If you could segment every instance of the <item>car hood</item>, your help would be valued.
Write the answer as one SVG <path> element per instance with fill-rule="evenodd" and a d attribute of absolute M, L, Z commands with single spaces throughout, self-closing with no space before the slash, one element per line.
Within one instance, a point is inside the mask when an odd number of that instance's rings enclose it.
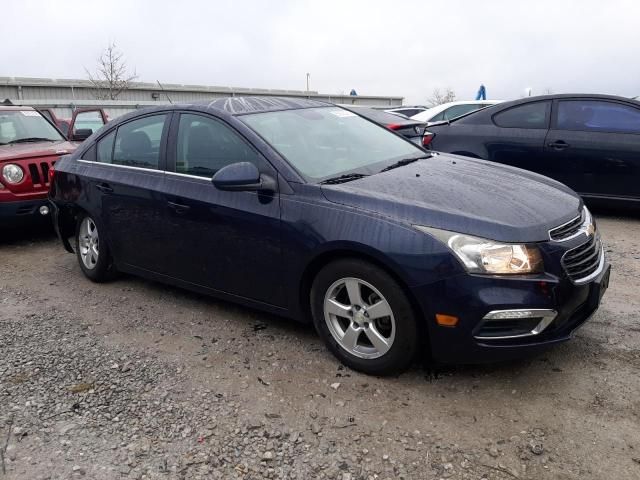
<path fill-rule="evenodd" d="M 505 242 L 535 242 L 549 240 L 548 230 L 570 220 L 580 213 L 583 203 L 577 194 L 562 184 L 546 177 L 516 168 L 479 160 L 447 154 L 434 154 L 433 157 L 385 172 L 342 184 L 321 186 L 323 193 L 329 201 L 382 215 L 414 225 L 421 225 L 468 234 Z"/>
<path fill-rule="evenodd" d="M 4 145 L 0 145 L 0 162 L 12 160 L 18 160 L 28 158 L 32 158 L 70 154 L 77 148 L 77 144 L 71 143 L 67 141 L 61 141 L 57 142 L 39 142 Z"/>

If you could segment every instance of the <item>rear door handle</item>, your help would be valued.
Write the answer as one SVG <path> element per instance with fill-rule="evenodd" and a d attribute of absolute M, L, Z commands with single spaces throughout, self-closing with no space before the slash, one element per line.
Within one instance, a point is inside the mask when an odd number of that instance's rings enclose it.
<path fill-rule="evenodd" d="M 556 140 L 558 141 L 548 143 L 547 146 L 558 150 L 566 149 L 567 148 L 571 146 L 567 143 L 561 140 Z"/>
<path fill-rule="evenodd" d="M 100 183 L 95 185 L 95 187 L 99 190 L 104 193 L 113 193 L 113 188 L 111 187 L 106 183 Z"/>
<path fill-rule="evenodd" d="M 179 214 L 184 213 L 190 209 L 190 206 L 173 202 L 169 201 L 168 200 L 167 205 L 177 213 Z"/>

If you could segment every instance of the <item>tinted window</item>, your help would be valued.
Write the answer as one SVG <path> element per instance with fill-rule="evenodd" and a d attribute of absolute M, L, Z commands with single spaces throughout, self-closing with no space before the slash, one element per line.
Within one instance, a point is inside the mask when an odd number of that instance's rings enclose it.
<path fill-rule="evenodd" d="M 160 147 L 166 114 L 146 117 L 126 123 L 118 127 L 115 140 L 113 159 L 114 164 L 154 169 L 158 169 L 160 156 Z"/>
<path fill-rule="evenodd" d="M 444 111 L 444 118 L 449 120 L 454 119 L 460 116 L 483 107 L 480 105 L 472 104 L 470 105 L 459 105 L 453 106 Z"/>
<path fill-rule="evenodd" d="M 443 111 L 429 119 L 428 121 L 433 122 L 440 121 L 444 120 L 445 111 Z"/>
<path fill-rule="evenodd" d="M 559 102 L 557 128 L 565 130 L 598 131 L 629 133 L 640 133 L 640 109 L 618 103 L 602 101 L 590 101 L 573 100 Z"/>
<path fill-rule="evenodd" d="M 115 131 L 113 131 L 101 139 L 97 144 L 97 161 L 103 163 L 112 163 L 112 159 L 113 147 L 115 136 Z"/>
<path fill-rule="evenodd" d="M 547 128 L 549 112 L 549 102 L 536 102 L 510 108 L 495 115 L 493 118 L 495 124 L 501 127 L 516 128 L 543 129 Z"/>
<path fill-rule="evenodd" d="M 258 154 L 236 133 L 232 129 L 221 122 L 208 117 L 191 114 L 181 114 L 178 133 L 176 165 L 176 172 L 186 174 L 207 177 L 213 176 L 218 170 L 227 165 L 239 162 L 250 162 L 259 167 Z"/>

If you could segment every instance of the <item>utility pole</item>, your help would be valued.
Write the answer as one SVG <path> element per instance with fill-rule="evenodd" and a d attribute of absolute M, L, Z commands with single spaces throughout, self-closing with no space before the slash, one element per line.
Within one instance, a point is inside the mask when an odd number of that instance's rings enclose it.
<path fill-rule="evenodd" d="M 310 73 L 306 73 L 306 91 L 309 92 L 310 75 Z"/>

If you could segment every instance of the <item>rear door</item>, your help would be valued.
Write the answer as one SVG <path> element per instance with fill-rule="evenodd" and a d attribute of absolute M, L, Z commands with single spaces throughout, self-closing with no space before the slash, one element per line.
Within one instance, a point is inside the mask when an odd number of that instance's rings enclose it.
<path fill-rule="evenodd" d="M 552 127 L 547 136 L 545 150 L 547 156 L 568 171 L 564 182 L 582 195 L 596 197 L 627 197 L 640 198 L 640 108 L 634 105 L 613 100 L 591 99 L 561 99 L 555 101 Z"/>
<path fill-rule="evenodd" d="M 222 120 L 204 114 L 184 112 L 176 115 L 172 124 L 166 184 L 162 198 L 167 239 L 163 246 L 164 261 L 171 276 L 190 283 L 279 306 L 284 305 L 281 273 L 283 269 L 280 242 L 280 215 L 279 194 L 250 191 L 222 191 L 213 186 L 211 178 L 220 169 L 235 162 L 252 162 L 263 173 L 277 179 L 277 171 L 240 134 Z"/>
<path fill-rule="evenodd" d="M 544 158 L 544 142 L 549 126 L 551 105 L 551 101 L 539 101 L 514 106 L 495 113 L 491 118 L 493 125 L 489 128 L 477 128 L 479 136 L 476 140 L 483 143 L 483 158 L 493 161 L 514 166 L 553 177 L 559 176 L 553 165 Z"/>
<path fill-rule="evenodd" d="M 101 216 L 114 256 L 119 263 L 150 271 L 163 273 L 162 261 L 164 237 L 163 218 L 164 206 L 161 202 L 160 195 L 164 180 L 166 142 L 170 113 L 154 113 L 122 124 L 99 139 L 96 145 L 82 158 L 91 162 L 91 170 L 87 172 L 91 183 L 90 190 L 100 196 Z"/>

